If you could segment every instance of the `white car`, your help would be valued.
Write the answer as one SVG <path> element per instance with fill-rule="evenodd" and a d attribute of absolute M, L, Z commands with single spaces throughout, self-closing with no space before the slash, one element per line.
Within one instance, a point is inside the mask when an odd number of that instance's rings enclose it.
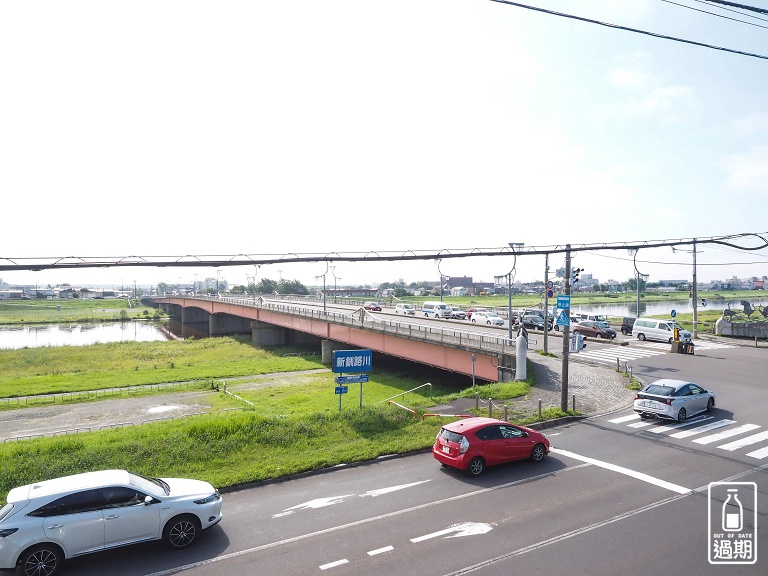
<path fill-rule="evenodd" d="M 405 303 L 398 303 L 395 307 L 395 314 L 411 315 L 415 315 L 416 311 L 413 305 Z"/>
<path fill-rule="evenodd" d="M 662 418 L 683 422 L 689 417 L 704 412 L 709 412 L 715 405 L 715 398 L 713 393 L 694 383 L 686 381 L 670 379 L 661 379 L 653 382 L 636 395 L 633 410 L 643 418 Z"/>
<path fill-rule="evenodd" d="M 455 306 L 450 306 L 451 312 L 451 318 L 454 319 L 462 319 L 460 320 L 466 319 L 466 312 L 462 310 L 459 307 Z"/>
<path fill-rule="evenodd" d="M 179 549 L 188 547 L 202 531 L 221 521 L 222 502 L 218 491 L 206 482 L 192 479 L 147 477 L 123 470 L 103 470 L 52 479 L 14 488 L 8 493 L 7 502 L 0 510 L 0 571 L 14 571 L 24 576 L 52 576 L 68 558 L 140 542 L 163 539 L 171 548 Z"/>
<path fill-rule="evenodd" d="M 472 323 L 483 323 L 491 325 L 504 326 L 504 319 L 492 312 L 486 311 L 479 312 L 473 312 L 471 319 Z"/>

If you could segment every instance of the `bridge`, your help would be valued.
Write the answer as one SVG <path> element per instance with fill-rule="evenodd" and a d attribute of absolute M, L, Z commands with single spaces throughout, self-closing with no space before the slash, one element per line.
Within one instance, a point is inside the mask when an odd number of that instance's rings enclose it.
<path fill-rule="evenodd" d="M 334 350 L 354 348 L 366 349 L 489 381 L 509 381 L 514 379 L 515 342 L 504 336 L 462 328 L 450 322 L 430 323 L 368 312 L 364 309 L 324 308 L 305 302 L 276 301 L 260 297 L 253 299 L 246 298 L 193 296 L 166 296 L 152 298 L 153 302 L 173 319 L 181 320 L 182 327 L 195 328 L 211 336 L 251 333 L 253 346 L 264 348 L 282 346 L 320 346 L 323 364 L 331 365 Z"/>

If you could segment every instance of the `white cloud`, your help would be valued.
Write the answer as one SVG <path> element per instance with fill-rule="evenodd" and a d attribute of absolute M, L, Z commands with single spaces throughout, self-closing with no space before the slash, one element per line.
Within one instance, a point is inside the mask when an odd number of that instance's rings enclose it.
<path fill-rule="evenodd" d="M 681 101 L 693 95 L 693 89 L 685 86 L 668 86 L 654 89 L 642 98 L 626 104 L 624 108 L 626 112 L 637 114 L 648 114 L 681 109 Z"/>
<path fill-rule="evenodd" d="M 738 190 L 768 193 L 768 146 L 755 146 L 745 153 L 729 155 L 720 166 L 728 172 L 726 184 L 729 188 Z"/>

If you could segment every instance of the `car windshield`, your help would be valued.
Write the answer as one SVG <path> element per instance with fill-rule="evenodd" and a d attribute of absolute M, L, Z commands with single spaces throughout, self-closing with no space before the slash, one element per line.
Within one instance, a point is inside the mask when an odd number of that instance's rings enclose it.
<path fill-rule="evenodd" d="M 167 496 L 170 492 L 170 488 L 166 482 L 158 478 L 146 477 L 136 473 L 129 472 L 130 479 L 130 483 L 140 489 L 141 491 L 156 495 L 162 494 Z"/>
<path fill-rule="evenodd" d="M 649 385 L 644 392 L 650 394 L 658 395 L 663 396 L 671 396 L 675 390 L 673 387 L 657 385 Z"/>

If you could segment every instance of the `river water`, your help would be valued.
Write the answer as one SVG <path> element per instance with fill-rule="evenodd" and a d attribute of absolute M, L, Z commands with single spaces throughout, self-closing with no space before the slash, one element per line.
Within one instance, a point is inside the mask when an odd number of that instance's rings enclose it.
<path fill-rule="evenodd" d="M 135 341 L 142 342 L 167 340 L 166 332 L 162 330 L 163 324 L 141 321 L 122 322 L 77 324 L 32 325 L 5 327 L 0 327 L 0 349 L 18 349 L 26 347 L 31 348 L 49 346 L 79 346 L 100 343 L 127 341 Z"/>
<path fill-rule="evenodd" d="M 654 302 L 644 303 L 641 298 L 640 307 L 640 314 L 637 314 L 637 303 L 607 304 L 595 305 L 588 307 L 574 306 L 573 312 L 584 313 L 593 313 L 616 317 L 633 316 L 670 316 L 673 309 L 679 314 L 692 313 L 693 309 L 691 302 L 687 299 L 676 301 Z M 715 300 L 707 299 L 707 304 L 704 306 L 698 305 L 698 311 L 711 310 L 724 310 L 730 306 L 731 311 L 744 311 L 740 300 Z M 758 306 L 762 307 L 768 300 L 761 300 L 755 299 L 749 301 L 752 307 Z"/>

